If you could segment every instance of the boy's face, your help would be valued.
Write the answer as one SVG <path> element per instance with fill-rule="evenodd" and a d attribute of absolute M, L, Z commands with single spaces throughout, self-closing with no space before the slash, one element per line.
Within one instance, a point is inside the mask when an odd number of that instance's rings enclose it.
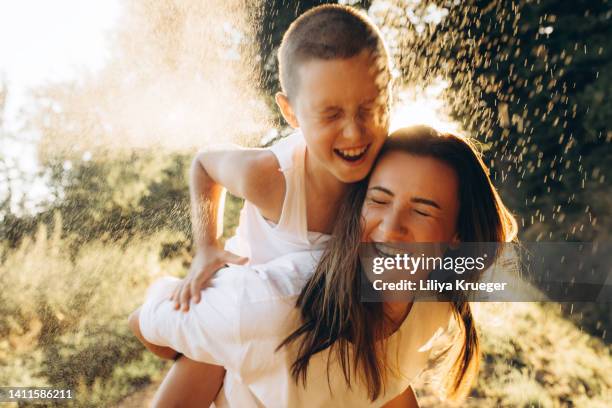
<path fill-rule="evenodd" d="M 388 129 L 386 84 L 381 84 L 370 52 L 364 51 L 356 56 L 346 59 L 322 60 L 315 59 L 307 62 L 298 69 L 299 78 L 297 94 L 289 104 L 294 117 L 295 122 L 290 124 L 301 129 L 307 143 L 313 166 L 325 169 L 339 180 L 346 183 L 355 182 L 366 177 L 387 135 Z"/>

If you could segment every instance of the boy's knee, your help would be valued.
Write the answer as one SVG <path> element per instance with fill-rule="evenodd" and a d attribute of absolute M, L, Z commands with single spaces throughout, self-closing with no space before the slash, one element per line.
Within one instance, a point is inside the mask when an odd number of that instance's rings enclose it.
<path fill-rule="evenodd" d="M 133 334 L 138 335 L 139 331 L 139 314 L 140 308 L 139 308 L 134 311 L 128 316 L 128 326 L 132 332 Z"/>

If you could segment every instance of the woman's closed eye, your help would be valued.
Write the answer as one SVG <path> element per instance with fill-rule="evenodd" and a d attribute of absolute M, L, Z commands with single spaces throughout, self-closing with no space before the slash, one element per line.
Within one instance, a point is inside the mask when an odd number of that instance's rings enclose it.
<path fill-rule="evenodd" d="M 389 201 L 385 199 L 374 197 L 369 197 L 368 199 L 370 203 L 381 205 L 389 204 L 388 203 Z"/>
<path fill-rule="evenodd" d="M 415 208 L 414 212 L 422 216 L 427 217 L 431 217 L 432 215 L 422 210 L 416 209 Z"/>

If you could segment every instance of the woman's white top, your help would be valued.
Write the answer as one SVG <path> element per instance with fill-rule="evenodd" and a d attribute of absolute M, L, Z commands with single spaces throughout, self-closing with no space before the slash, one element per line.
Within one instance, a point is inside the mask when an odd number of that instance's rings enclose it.
<path fill-rule="evenodd" d="M 239 223 L 235 235 L 226 242 L 225 249 L 235 253 L 249 258 L 249 264 L 261 264 L 283 255 L 293 252 L 322 249 L 329 239 L 329 235 L 315 232 L 308 232 L 306 205 L 305 162 L 306 146 L 302 133 L 298 131 L 274 144 L 270 149 L 278 161 L 279 165 L 279 171 L 283 172 L 286 188 L 281 215 L 277 225 L 262 216 L 256 206 L 246 200 L 240 214 Z"/>
<path fill-rule="evenodd" d="M 263 265 L 226 267 L 218 272 L 203 292 L 200 303 L 191 305 L 189 312 L 175 311 L 169 297 L 179 279 L 163 278 L 152 285 L 140 313 L 140 326 L 143 336 L 152 343 L 173 348 L 194 360 L 223 366 L 227 369 L 223 387 L 214 403 L 218 407 L 363 407 L 380 406 L 403 392 L 426 366 L 433 342 L 448 326 L 452 312 L 448 303 L 421 302 L 415 304 L 401 326 L 388 340 L 388 377 L 386 391 L 374 402 L 369 401 L 366 387 L 359 383 L 348 388 L 334 354 L 328 350 L 318 353 L 310 360 L 306 387 L 295 383 L 290 373 L 294 356 L 293 349 L 275 349 L 300 323 L 299 311 L 295 307 L 296 299 L 317 264 L 321 251 L 288 254 Z M 331 359 L 328 384 L 327 363 Z"/>

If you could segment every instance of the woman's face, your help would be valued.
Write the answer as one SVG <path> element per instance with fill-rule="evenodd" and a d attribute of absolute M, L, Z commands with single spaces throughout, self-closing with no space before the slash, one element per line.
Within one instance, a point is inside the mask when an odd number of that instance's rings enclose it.
<path fill-rule="evenodd" d="M 369 182 L 368 189 L 362 212 L 364 227 L 362 241 L 367 242 L 456 242 L 456 224 L 459 210 L 458 187 L 458 177 L 453 168 L 441 161 L 430 157 L 423 157 L 396 151 L 385 154 L 375 167 Z"/>

